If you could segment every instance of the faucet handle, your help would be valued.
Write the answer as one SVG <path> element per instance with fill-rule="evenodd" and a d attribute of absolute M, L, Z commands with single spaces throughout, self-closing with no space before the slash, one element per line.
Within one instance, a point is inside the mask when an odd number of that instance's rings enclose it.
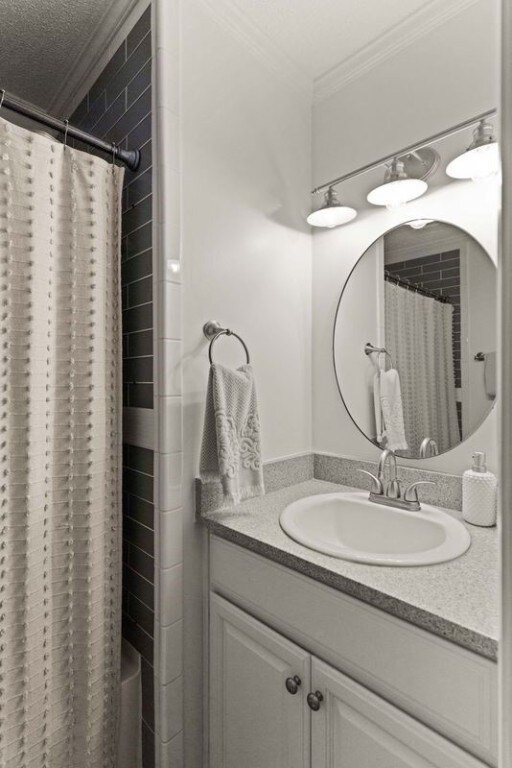
<path fill-rule="evenodd" d="M 411 502 L 417 502 L 419 506 L 419 499 L 417 489 L 418 486 L 427 484 L 430 485 L 436 485 L 436 483 L 432 481 L 418 481 L 409 485 L 406 490 L 404 496 L 404 501 Z"/>
<path fill-rule="evenodd" d="M 379 495 L 383 495 L 384 491 L 382 481 L 376 476 L 372 473 L 366 470 L 362 469 L 358 469 L 357 471 L 368 476 L 372 479 L 372 484 L 370 492 Z"/>

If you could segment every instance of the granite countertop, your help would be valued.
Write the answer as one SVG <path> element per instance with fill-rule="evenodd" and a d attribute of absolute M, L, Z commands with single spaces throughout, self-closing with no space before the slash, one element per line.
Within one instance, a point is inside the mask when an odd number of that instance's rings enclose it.
<path fill-rule="evenodd" d="M 472 543 L 468 551 L 456 560 L 431 566 L 399 567 L 367 565 L 339 559 L 313 551 L 297 543 L 285 534 L 279 524 L 280 513 L 291 502 L 310 495 L 354 489 L 321 480 L 310 480 L 244 502 L 239 505 L 203 514 L 201 520 L 213 533 L 316 580 L 326 584 L 490 659 L 497 659 L 499 617 L 498 608 L 499 584 L 497 529 L 467 526 L 471 534 Z M 446 509 L 449 514 L 461 519 L 460 513 Z"/>

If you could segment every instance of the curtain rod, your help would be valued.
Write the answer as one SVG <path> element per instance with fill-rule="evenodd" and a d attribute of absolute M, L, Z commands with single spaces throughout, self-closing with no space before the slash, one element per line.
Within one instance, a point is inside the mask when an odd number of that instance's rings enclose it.
<path fill-rule="evenodd" d="M 349 180 L 361 174 L 376 168 L 389 162 L 398 156 L 399 157 L 415 151 L 436 141 L 446 136 L 452 135 L 465 129 L 473 124 L 492 116 L 496 115 L 497 109 L 493 108 L 474 117 L 465 120 L 453 126 L 448 129 L 430 136 L 417 143 L 410 145 L 369 164 L 362 166 L 357 169 L 316 187 L 312 191 L 312 195 L 323 190 Z"/>
<path fill-rule="evenodd" d="M 386 281 L 391 282 L 410 291 L 421 294 L 440 302 L 450 304 L 452 303 L 449 297 L 439 295 L 429 289 L 417 285 L 387 270 L 384 272 L 384 277 Z"/>
<path fill-rule="evenodd" d="M 139 149 L 131 150 L 126 150 L 119 147 L 114 143 L 110 143 L 69 124 L 64 120 L 60 120 L 51 116 L 31 105 L 24 102 L 9 94 L 4 90 L 0 88 L 0 113 L 2 108 L 6 108 L 57 131 L 98 149 L 106 153 L 125 164 L 131 171 L 136 171 L 140 164 L 141 154 Z"/>

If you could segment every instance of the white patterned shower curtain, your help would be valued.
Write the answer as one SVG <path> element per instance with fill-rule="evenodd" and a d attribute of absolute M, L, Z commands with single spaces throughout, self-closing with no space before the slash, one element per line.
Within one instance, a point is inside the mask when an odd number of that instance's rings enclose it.
<path fill-rule="evenodd" d="M 0 347 L 0 470 L 0 768 L 114 768 L 119 700 L 120 634 L 120 390 L 121 372 L 119 260 L 120 204 L 123 170 L 95 157 L 71 149 L 46 136 L 27 131 L 0 119 Z"/>
<path fill-rule="evenodd" d="M 409 448 L 403 455 L 418 458 L 421 442 L 427 437 L 433 438 L 441 453 L 461 441 L 457 413 L 452 333 L 453 329 L 453 307 L 385 280 L 385 330 L 386 346 L 392 357 L 400 376 L 406 437 Z"/>

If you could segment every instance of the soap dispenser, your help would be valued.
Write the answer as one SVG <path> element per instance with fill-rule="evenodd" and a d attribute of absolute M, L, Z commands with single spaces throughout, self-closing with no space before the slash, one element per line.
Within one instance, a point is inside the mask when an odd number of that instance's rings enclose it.
<path fill-rule="evenodd" d="M 467 522 L 474 525 L 490 527 L 496 525 L 497 517 L 497 479 L 495 475 L 487 470 L 485 461 L 486 457 L 484 452 L 475 452 L 472 456 L 473 461 L 472 468 L 464 472 L 462 483 L 462 515 Z"/>

